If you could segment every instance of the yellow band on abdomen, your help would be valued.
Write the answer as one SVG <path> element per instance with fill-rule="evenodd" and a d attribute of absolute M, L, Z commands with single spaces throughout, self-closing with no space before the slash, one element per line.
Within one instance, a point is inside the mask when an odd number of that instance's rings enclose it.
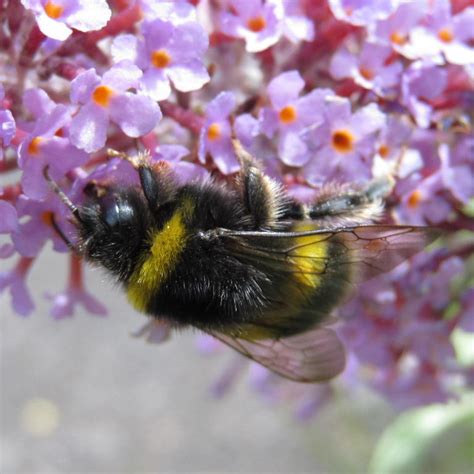
<path fill-rule="evenodd" d="M 319 286 L 326 270 L 328 251 L 327 235 L 313 235 L 311 236 L 297 237 L 294 241 L 294 247 L 291 253 L 291 258 L 295 271 L 294 278 L 307 287 L 314 289 Z M 297 224 L 292 231 L 299 232 L 303 232 L 309 230 L 314 230 L 314 225 L 308 224 Z"/>

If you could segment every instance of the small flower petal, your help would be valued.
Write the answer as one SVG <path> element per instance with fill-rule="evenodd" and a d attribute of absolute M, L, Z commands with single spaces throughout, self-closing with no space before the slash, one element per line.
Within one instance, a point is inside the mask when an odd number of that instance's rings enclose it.
<path fill-rule="evenodd" d="M 107 114 L 103 108 L 91 103 L 83 106 L 76 116 L 72 120 L 70 128 L 70 139 L 74 146 L 89 153 L 96 151 L 103 147 L 106 141 L 106 133 L 109 120 Z"/>
<path fill-rule="evenodd" d="M 37 16 L 37 23 L 39 28 L 44 35 L 56 40 L 63 41 L 67 39 L 72 33 L 72 29 L 70 28 L 64 23 L 51 18 L 45 13 L 43 13 Z"/>
<path fill-rule="evenodd" d="M 296 99 L 304 86 L 304 82 L 298 71 L 289 71 L 279 75 L 270 82 L 268 86 L 268 93 L 273 106 L 278 109 L 282 108 L 290 102 Z"/>
<path fill-rule="evenodd" d="M 123 60 L 127 60 L 134 63 L 137 59 L 138 53 L 138 43 L 137 39 L 134 35 L 128 34 L 124 34 L 116 37 L 113 42 L 111 48 L 111 52 L 114 62 L 117 63 Z"/>
<path fill-rule="evenodd" d="M 5 233 L 9 233 L 15 231 L 18 227 L 18 218 L 16 209 L 13 205 L 6 201 L 0 199 L 0 234 Z"/>
<path fill-rule="evenodd" d="M 187 92 L 199 89 L 210 80 L 209 74 L 201 61 L 197 59 L 193 59 L 183 64 L 172 65 L 168 69 L 167 73 L 176 88 L 177 89 L 183 92 Z"/>
<path fill-rule="evenodd" d="M 92 94 L 94 90 L 100 83 L 101 79 L 96 73 L 95 69 L 92 68 L 77 76 L 71 83 L 71 91 L 70 96 L 73 103 L 85 104 L 89 101 Z"/>
<path fill-rule="evenodd" d="M 209 104 L 207 108 L 206 115 L 210 121 L 215 121 L 220 119 L 227 118 L 234 109 L 236 104 L 235 95 L 231 92 L 224 91 L 218 94 Z"/>
<path fill-rule="evenodd" d="M 171 93 L 171 89 L 168 78 L 163 70 L 155 68 L 149 68 L 144 74 L 141 80 L 142 89 L 148 96 L 157 101 L 164 100 L 168 98 Z"/>
<path fill-rule="evenodd" d="M 104 27 L 111 17 L 111 11 L 106 1 L 107 0 L 80 0 L 80 7 L 67 16 L 67 23 L 73 28 L 83 32 L 98 30 Z"/>
<path fill-rule="evenodd" d="M 161 111 L 157 104 L 145 96 L 138 95 L 129 93 L 125 93 L 113 99 L 110 106 L 110 112 L 112 120 L 120 126 L 124 133 L 131 137 L 135 137 L 142 136 L 150 132 L 156 125 L 162 117 Z"/>

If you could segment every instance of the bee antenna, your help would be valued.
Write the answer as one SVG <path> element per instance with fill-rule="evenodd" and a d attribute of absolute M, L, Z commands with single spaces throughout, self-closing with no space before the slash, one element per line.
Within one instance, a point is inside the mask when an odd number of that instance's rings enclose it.
<path fill-rule="evenodd" d="M 43 174 L 50 187 L 52 191 L 56 193 L 64 204 L 69 208 L 71 212 L 78 221 L 81 221 L 79 210 L 72 202 L 69 198 L 64 192 L 52 178 L 49 173 L 49 164 L 43 168 Z"/>
<path fill-rule="evenodd" d="M 78 254 L 80 253 L 78 249 L 66 236 L 62 230 L 59 226 L 54 215 L 51 218 L 51 223 L 54 229 L 62 240 L 63 240 L 70 250 L 74 251 Z"/>

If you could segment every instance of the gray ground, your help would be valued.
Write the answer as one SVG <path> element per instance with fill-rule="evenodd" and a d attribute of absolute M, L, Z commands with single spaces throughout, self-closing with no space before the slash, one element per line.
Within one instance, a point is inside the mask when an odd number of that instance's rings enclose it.
<path fill-rule="evenodd" d="M 192 334 L 178 335 L 162 346 L 151 345 L 128 336 L 145 321 L 129 308 L 123 296 L 104 279 L 100 272 L 88 270 L 87 286 L 103 296 L 111 312 L 107 318 L 97 318 L 79 311 L 74 318 L 57 322 L 48 316 L 49 303 L 42 298 L 43 292 L 59 290 L 65 277 L 67 259 L 46 251 L 35 265 L 29 280 L 37 305 L 37 311 L 27 319 L 11 313 L 9 295 L 0 296 L 1 328 L 1 473 L 137 472 L 363 472 L 374 444 L 383 428 L 392 416 L 385 405 L 372 397 L 343 393 L 310 424 L 300 424 L 294 420 L 287 406 L 272 407 L 252 392 L 244 378 L 223 400 L 215 400 L 209 395 L 208 388 L 229 361 L 226 357 L 203 357 L 197 354 Z M 0 261 L 2 270 L 13 262 Z"/>

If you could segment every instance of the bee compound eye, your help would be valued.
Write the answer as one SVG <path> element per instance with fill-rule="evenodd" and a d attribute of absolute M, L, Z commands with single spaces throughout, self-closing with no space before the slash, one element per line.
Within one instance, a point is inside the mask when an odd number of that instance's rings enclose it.
<path fill-rule="evenodd" d="M 127 202 L 120 201 L 114 200 L 113 202 L 109 202 L 106 206 L 103 207 L 103 218 L 107 225 L 111 228 L 115 228 L 119 226 L 123 226 L 128 224 L 134 217 L 134 208 Z"/>

